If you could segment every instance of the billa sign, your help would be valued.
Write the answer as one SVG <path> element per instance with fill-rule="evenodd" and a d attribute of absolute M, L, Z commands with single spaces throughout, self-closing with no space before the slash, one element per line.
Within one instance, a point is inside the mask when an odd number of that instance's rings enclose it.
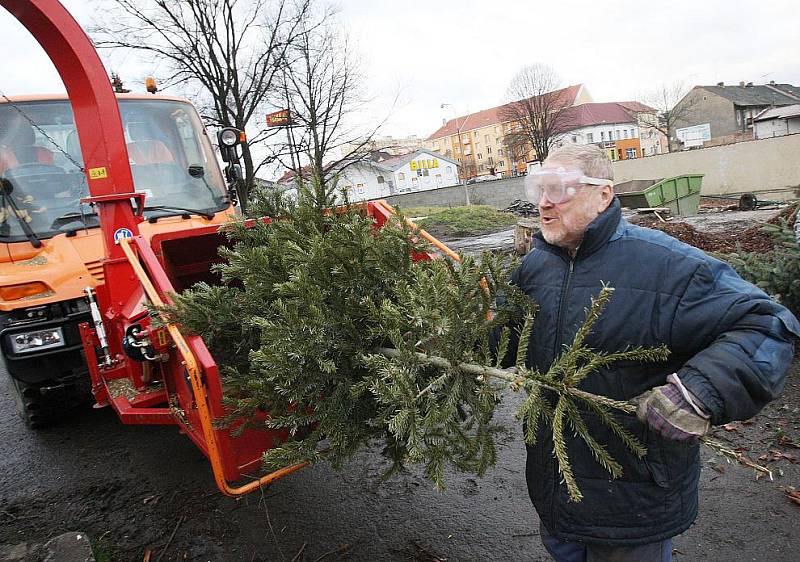
<path fill-rule="evenodd" d="M 438 168 L 439 164 L 438 159 L 427 159 L 411 161 L 410 164 L 410 170 L 429 169 Z"/>
<path fill-rule="evenodd" d="M 276 127 L 287 126 L 292 125 L 291 115 L 289 109 L 286 109 L 275 112 L 266 115 L 266 121 L 267 127 Z"/>

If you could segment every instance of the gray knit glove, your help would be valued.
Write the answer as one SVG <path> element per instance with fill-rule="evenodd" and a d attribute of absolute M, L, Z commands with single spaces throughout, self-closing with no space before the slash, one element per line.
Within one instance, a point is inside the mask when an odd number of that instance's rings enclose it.
<path fill-rule="evenodd" d="M 638 405 L 637 414 L 638 419 L 647 425 L 657 433 L 666 439 L 678 441 L 688 441 L 704 435 L 710 430 L 710 416 L 703 409 L 699 400 L 690 393 L 675 374 L 667 376 L 667 384 L 650 390 L 631 400 Z"/>

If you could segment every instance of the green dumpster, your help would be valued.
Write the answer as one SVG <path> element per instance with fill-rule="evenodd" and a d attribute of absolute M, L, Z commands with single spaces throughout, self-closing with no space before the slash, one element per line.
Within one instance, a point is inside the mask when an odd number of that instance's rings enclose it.
<path fill-rule="evenodd" d="M 665 207 L 670 209 L 671 214 L 686 216 L 696 215 L 698 211 L 703 174 L 690 174 L 661 179 L 633 180 L 614 185 L 614 189 L 623 207 L 634 208 L 652 208 Z"/>

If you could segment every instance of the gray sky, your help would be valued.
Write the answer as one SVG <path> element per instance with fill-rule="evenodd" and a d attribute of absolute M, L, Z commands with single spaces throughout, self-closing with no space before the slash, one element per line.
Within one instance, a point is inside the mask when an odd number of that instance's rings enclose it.
<path fill-rule="evenodd" d="M 661 84 L 683 80 L 687 85 L 702 84 L 776 81 L 800 84 L 800 61 L 797 43 L 800 33 L 800 10 L 792 0 L 761 1 L 701 0 L 643 3 L 608 0 L 602 2 L 510 0 L 407 0 L 398 3 L 381 0 L 340 0 L 340 19 L 354 37 L 362 55 L 368 87 L 376 96 L 375 115 L 392 114 L 382 133 L 397 136 L 412 134 L 427 136 L 439 127 L 441 119 L 502 104 L 507 83 L 521 66 L 539 61 L 554 66 L 565 84 L 584 83 L 596 101 L 616 101 L 641 98 L 641 94 Z M 4 52 L 0 88 L 6 94 L 64 91 L 59 78 L 41 49 L 9 14 L 0 9 L 0 52 Z M 142 91 L 144 75 L 159 70 L 127 56 L 103 54 L 108 67 L 121 73 L 128 86 Z M 85 28 L 90 22 L 95 3 L 82 0 L 62 1 Z M 453 104 L 454 108 L 439 109 L 442 102 Z M 392 107 L 392 99 L 399 93 L 399 102 Z"/>

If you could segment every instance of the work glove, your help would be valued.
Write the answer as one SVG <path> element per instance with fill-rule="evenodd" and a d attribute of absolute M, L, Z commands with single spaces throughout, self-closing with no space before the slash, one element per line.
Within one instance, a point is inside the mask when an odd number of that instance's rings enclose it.
<path fill-rule="evenodd" d="M 704 435 L 710 430 L 710 416 L 703 409 L 699 400 L 690 393 L 675 374 L 667 376 L 667 384 L 652 389 L 636 397 L 632 401 L 637 404 L 637 417 L 663 438 L 676 441 L 688 441 Z"/>

